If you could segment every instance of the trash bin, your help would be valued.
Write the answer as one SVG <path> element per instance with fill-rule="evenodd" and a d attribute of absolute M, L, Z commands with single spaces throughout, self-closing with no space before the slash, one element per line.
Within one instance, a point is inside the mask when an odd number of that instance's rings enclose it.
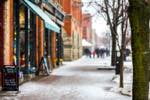
<path fill-rule="evenodd" d="M 116 59 L 116 65 L 115 72 L 116 74 L 120 74 L 120 62 L 119 64 L 120 57 L 117 56 Z"/>

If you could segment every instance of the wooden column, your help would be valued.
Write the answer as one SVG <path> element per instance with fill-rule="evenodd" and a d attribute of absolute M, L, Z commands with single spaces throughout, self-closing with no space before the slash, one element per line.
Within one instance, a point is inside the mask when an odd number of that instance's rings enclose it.
<path fill-rule="evenodd" d="M 44 34 L 43 36 L 44 32 L 44 24 L 42 20 L 40 18 L 39 25 L 39 59 L 41 62 L 41 58 L 44 57 L 44 36 L 43 38 Z"/>
<path fill-rule="evenodd" d="M 38 41 L 39 45 L 38 48 L 39 52 L 38 50 L 39 56 L 39 63 L 41 60 L 43 56 L 44 58 L 44 23 L 40 18 L 39 20 L 39 28 Z"/>
<path fill-rule="evenodd" d="M 14 22 L 13 17 L 13 2 L 14 2 L 13 0 L 9 0 L 5 1 L 6 0 L 1 0 L 0 3 L 0 67 L 3 67 L 3 65 L 12 65 L 13 63 L 13 20 Z M 0 76 L 0 82 L 1 80 L 1 74 Z M 0 83 L 1 85 L 1 81 Z"/>
<path fill-rule="evenodd" d="M 43 36 L 44 29 L 43 24 L 43 22 L 37 15 L 36 20 L 36 55 L 35 62 L 37 67 L 39 67 L 40 62 L 42 58 L 44 55 L 44 51 L 43 44 L 44 46 L 43 39 L 44 39 Z"/>
<path fill-rule="evenodd" d="M 37 67 L 39 67 L 39 59 L 40 61 L 39 56 L 39 30 L 40 26 L 39 23 L 39 19 L 37 15 L 36 18 L 36 55 L 35 62 Z"/>
<path fill-rule="evenodd" d="M 4 47 L 4 49 L 3 53 L 4 51 L 4 57 L 3 55 L 4 59 L 4 64 L 7 65 L 12 65 L 13 63 L 13 36 L 14 32 L 13 32 L 14 30 L 13 25 L 14 27 L 13 23 L 14 25 L 13 21 L 14 23 L 13 16 L 13 0 L 7 0 L 4 4 L 4 13 L 5 11 L 3 18 L 4 16 L 4 23 L 5 23 L 3 27 L 4 29 L 3 37 L 4 45 L 3 43 Z"/>
<path fill-rule="evenodd" d="M 10 52 L 9 51 L 9 56 L 10 60 L 9 58 L 9 64 L 13 64 L 14 61 L 13 56 L 13 50 L 14 52 L 13 48 L 14 34 L 14 11 L 13 10 L 14 0 L 9 0 L 10 4 L 9 2 L 9 11 L 10 19 L 9 17 L 10 21 L 9 26 L 10 29 L 9 34 L 10 32 L 9 40 L 10 38 L 9 44 L 10 44 L 9 48 Z M 7 58 L 6 57 L 6 59 L 7 59 Z"/>
<path fill-rule="evenodd" d="M 52 54 L 51 53 L 52 60 L 52 64 L 54 69 L 56 66 L 56 33 L 54 32 L 52 32 L 52 33 L 51 37 L 52 35 L 51 40 L 52 40 L 51 42 L 51 46 L 52 52 L 51 50 Z"/>
<path fill-rule="evenodd" d="M 42 66 L 40 64 L 42 60 L 42 59 L 44 56 L 44 36 L 43 38 L 44 34 L 44 24 L 42 20 L 38 17 L 36 17 L 36 58 L 37 70 L 38 70 L 36 74 L 39 75 L 39 71 L 40 71 Z"/>

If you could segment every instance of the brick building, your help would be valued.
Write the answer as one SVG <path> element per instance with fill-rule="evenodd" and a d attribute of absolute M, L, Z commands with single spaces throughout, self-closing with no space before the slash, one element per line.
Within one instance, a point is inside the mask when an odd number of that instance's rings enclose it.
<path fill-rule="evenodd" d="M 83 33 L 83 39 L 87 40 L 88 42 L 92 42 L 92 34 L 93 30 L 92 29 L 92 17 L 90 13 L 83 13 L 82 21 Z"/>
<path fill-rule="evenodd" d="M 66 15 L 65 17 L 64 26 L 64 30 L 65 30 L 63 38 L 64 40 L 64 59 L 67 60 L 72 60 L 80 58 L 82 54 L 82 43 L 81 45 L 82 37 L 82 7 L 81 9 L 82 5 L 82 4 L 81 0 L 61 0 L 64 1 L 60 4 L 62 4 L 63 11 L 64 10 Z"/>
<path fill-rule="evenodd" d="M 47 0 L 43 0 L 42 2 L 39 0 L 22 0 L 22 2 L 19 1 L 21 0 L 0 0 L 0 36 L 1 34 L 0 41 L 0 65 L 1 69 L 4 65 L 16 65 L 16 67 L 19 67 L 20 71 L 18 72 L 22 72 L 25 74 L 32 73 L 30 68 L 34 68 L 38 70 L 39 73 L 41 67 L 40 64 L 44 57 L 47 61 L 47 66 L 52 69 L 58 66 L 55 65 L 59 65 L 60 61 L 63 57 L 62 56 L 63 49 L 62 42 L 62 28 L 64 24 L 63 22 L 64 16 L 64 14 L 60 7 L 56 4 L 52 2 Z M 22 65 L 22 63 L 22 58 L 24 58 L 24 60 Z"/>

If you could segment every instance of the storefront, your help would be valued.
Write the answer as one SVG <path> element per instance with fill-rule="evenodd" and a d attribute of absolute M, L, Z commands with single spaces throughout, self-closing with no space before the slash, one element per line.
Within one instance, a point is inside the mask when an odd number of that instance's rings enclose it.
<path fill-rule="evenodd" d="M 50 0 L 43 0 L 43 9 L 46 14 L 60 27 L 60 31 L 59 35 L 57 32 L 51 32 L 50 37 L 51 42 L 50 43 L 51 52 L 50 53 L 52 60 L 53 66 L 54 68 L 59 66 L 63 60 L 63 55 L 64 49 L 63 42 L 62 33 L 64 32 L 62 32 L 64 25 L 64 17 L 65 15 L 63 11 L 60 6 L 60 5 L 53 4 L 55 3 Z"/>
<path fill-rule="evenodd" d="M 17 0 L 14 3 L 14 20 L 15 24 L 14 41 L 14 64 L 16 64 L 18 68 L 19 66 L 21 76 L 35 75 L 35 74 L 39 75 L 41 71 L 47 73 L 45 74 L 49 74 L 51 70 L 55 67 L 56 67 L 56 61 L 57 57 L 60 57 L 58 52 L 60 52 L 60 49 L 58 45 L 60 45 L 60 40 L 59 40 L 61 36 L 61 27 L 54 22 L 44 11 L 42 2 L 32 2 L 28 0 L 22 0 L 22 2 L 20 2 Z M 56 55 L 56 57 L 54 61 L 53 56 Z M 45 67 L 47 68 L 43 68 L 43 66 Z M 43 70 L 46 69 L 46 71 Z"/>
<path fill-rule="evenodd" d="M 56 66 L 60 64 L 61 59 L 63 59 L 63 48 L 62 33 L 61 35 L 62 30 L 64 15 L 55 5 L 48 1 L 39 2 L 42 0 L 1 0 L 0 3 L 0 36 L 1 34 L 0 41 L 0 68 L 1 68 L 5 65 L 15 65 L 19 69 L 19 73 L 20 79 L 22 79 L 26 76 L 34 75 L 38 74 L 39 75 L 42 70 L 43 66 L 47 65 L 45 73 L 49 73 L 53 68 L 58 67 Z M 53 9 L 51 10 L 47 10 L 51 8 Z"/>

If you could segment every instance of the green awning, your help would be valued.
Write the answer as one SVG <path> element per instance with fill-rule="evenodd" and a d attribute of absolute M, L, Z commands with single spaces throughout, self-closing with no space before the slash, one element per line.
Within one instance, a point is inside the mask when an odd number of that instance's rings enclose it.
<path fill-rule="evenodd" d="M 25 5 L 26 6 L 40 17 L 42 17 L 40 18 L 44 20 L 45 27 L 57 33 L 60 33 L 60 27 L 59 29 L 58 25 L 55 24 L 43 10 L 35 4 L 31 2 L 28 0 L 23 0 Z"/>

